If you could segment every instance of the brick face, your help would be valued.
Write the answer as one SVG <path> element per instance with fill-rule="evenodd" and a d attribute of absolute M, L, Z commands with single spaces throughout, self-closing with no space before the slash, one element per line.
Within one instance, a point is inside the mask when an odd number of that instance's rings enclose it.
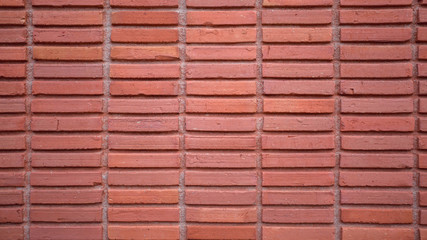
<path fill-rule="evenodd" d="M 397 0 L 51 0 L 0 0 L 0 239 L 183 239 L 332 240 L 396 240 L 427 239 L 427 1 Z"/>

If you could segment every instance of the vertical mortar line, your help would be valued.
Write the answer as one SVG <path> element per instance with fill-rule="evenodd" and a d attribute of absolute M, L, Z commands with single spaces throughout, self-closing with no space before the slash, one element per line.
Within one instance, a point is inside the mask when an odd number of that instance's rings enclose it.
<path fill-rule="evenodd" d="M 180 56 L 179 58 L 180 62 L 180 67 L 181 73 L 180 78 L 178 83 L 179 87 L 179 93 L 178 97 L 179 105 L 179 138 L 180 144 L 179 149 L 181 166 L 180 164 L 179 193 L 179 210 L 180 218 L 179 222 L 180 234 L 180 239 L 183 240 L 187 239 L 186 234 L 186 216 L 185 193 L 185 173 L 186 169 L 185 158 L 185 136 L 186 132 L 185 125 L 185 120 L 186 116 L 185 112 L 186 104 L 186 80 L 185 76 L 186 68 L 186 15 L 187 11 L 186 4 L 186 0 L 179 0 L 179 6 L 178 10 L 179 18 L 179 23 L 178 27 L 179 33 L 179 42 L 178 44 Z"/>
<path fill-rule="evenodd" d="M 104 240 L 108 240 L 108 210 L 109 206 L 108 201 L 108 155 L 109 151 L 108 146 L 108 140 L 109 136 L 108 131 L 108 103 L 110 96 L 110 84 L 111 80 L 109 75 L 111 58 L 110 60 L 111 44 L 111 13 L 110 0 L 105 0 L 104 5 L 104 31 L 103 54 L 103 85 L 104 89 L 103 100 L 103 130 L 102 135 L 103 139 L 102 150 L 103 154 L 102 155 L 101 172 L 102 170 L 102 188 L 103 192 L 102 209 L 102 216 L 103 238 Z"/>
<path fill-rule="evenodd" d="M 415 121 L 414 138 L 414 148 L 412 152 L 414 159 L 412 171 L 414 175 L 413 180 L 413 185 L 412 189 L 413 195 L 413 207 L 412 205 L 413 213 L 413 226 L 415 233 L 415 239 L 419 239 L 419 218 L 418 213 L 419 209 L 418 202 L 418 195 L 419 191 L 418 184 L 418 143 L 418 123 L 419 119 L 418 112 L 419 107 L 418 104 L 418 82 L 417 75 L 418 77 L 417 66 L 417 60 L 418 52 L 416 40 L 417 24 L 417 15 L 419 6 L 417 0 L 413 0 L 412 4 L 412 8 L 413 16 L 411 26 L 412 32 L 412 36 L 410 42 L 412 50 L 412 58 L 411 60 L 413 69 L 412 76 L 412 81 L 414 85 L 413 102 L 414 106 L 413 115 Z"/>
<path fill-rule="evenodd" d="M 32 136 L 31 127 L 31 118 L 32 114 L 31 112 L 32 90 L 32 83 L 34 78 L 33 73 L 34 62 L 33 57 L 33 25 L 32 20 L 33 12 L 31 0 L 25 0 L 26 19 L 27 41 L 27 51 L 26 80 L 26 94 L 25 98 L 26 106 L 26 145 L 25 168 L 25 177 L 24 200 L 25 208 L 24 215 L 24 239 L 30 240 L 30 211 L 31 205 L 30 201 L 31 187 L 30 183 L 32 166 L 31 168 L 31 156 L 32 158 L 31 141 Z"/>
<path fill-rule="evenodd" d="M 333 1 L 332 12 L 333 16 L 332 23 L 332 42 L 334 50 L 333 63 L 334 72 L 335 90 L 334 98 L 335 106 L 334 112 L 335 128 L 335 158 L 336 156 L 335 166 L 333 170 L 334 174 L 334 215 L 335 237 L 336 240 L 341 240 L 341 231 L 340 208 L 341 208 L 340 201 L 339 173 L 340 169 L 339 167 L 340 157 L 341 142 L 340 141 L 340 98 L 339 94 L 340 90 L 340 39 L 339 4 L 339 0 Z"/>
<path fill-rule="evenodd" d="M 256 30 L 256 56 L 257 74 L 256 83 L 257 87 L 256 91 L 257 111 L 256 118 L 257 116 L 256 136 L 257 148 L 257 161 L 256 165 L 257 177 L 257 184 L 256 188 L 257 196 L 256 202 L 257 212 L 257 222 L 256 227 L 257 239 L 260 240 L 262 239 L 262 138 L 263 130 L 262 132 L 263 124 L 263 91 L 262 68 L 262 4 L 263 0 L 256 0 L 256 13 L 257 17 Z"/>

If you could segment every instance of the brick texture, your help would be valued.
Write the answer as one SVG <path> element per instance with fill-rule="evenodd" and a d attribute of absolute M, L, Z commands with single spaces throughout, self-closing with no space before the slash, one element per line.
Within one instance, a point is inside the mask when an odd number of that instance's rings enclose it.
<path fill-rule="evenodd" d="M 158 239 L 359 240 L 427 240 L 427 0 L 30 0 L 0 0 L 0 240 Z"/>

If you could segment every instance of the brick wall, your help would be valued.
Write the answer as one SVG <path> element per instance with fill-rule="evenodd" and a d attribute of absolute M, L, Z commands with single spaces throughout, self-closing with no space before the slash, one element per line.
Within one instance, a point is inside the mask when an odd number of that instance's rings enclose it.
<path fill-rule="evenodd" d="M 427 239 L 427 70 L 427 0 L 96 0 L 0 0 L 0 239 L 171 239 L 394 240 Z"/>

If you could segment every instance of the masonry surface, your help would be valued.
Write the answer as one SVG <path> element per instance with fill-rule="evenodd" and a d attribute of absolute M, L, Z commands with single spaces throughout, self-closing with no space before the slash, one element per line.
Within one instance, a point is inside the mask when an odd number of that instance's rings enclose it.
<path fill-rule="evenodd" d="M 0 0 L 0 239 L 53 240 L 142 239 L 373 240 L 427 240 L 427 0 L 24 0 Z"/>

